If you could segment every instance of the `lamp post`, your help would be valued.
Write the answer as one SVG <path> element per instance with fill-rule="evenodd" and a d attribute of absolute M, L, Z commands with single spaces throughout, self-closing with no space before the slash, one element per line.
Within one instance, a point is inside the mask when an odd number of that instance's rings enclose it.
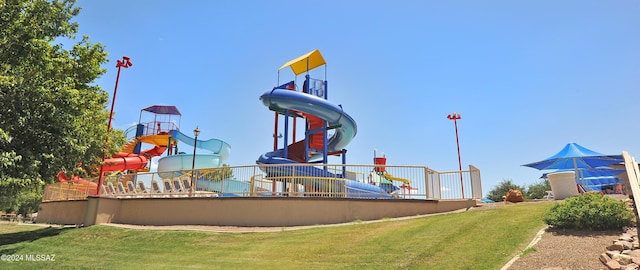
<path fill-rule="evenodd" d="M 105 139 L 105 143 L 103 151 L 102 161 L 104 162 L 106 158 L 106 154 L 108 147 L 109 138 L 109 134 L 111 129 L 112 121 L 113 114 L 119 80 L 121 68 L 127 68 L 133 65 L 128 56 L 123 56 L 121 60 L 117 60 L 116 68 L 118 69 L 112 101 L 111 106 L 107 130 L 107 134 Z M 99 178 L 98 183 L 97 190 L 96 194 L 100 195 L 100 191 L 102 186 L 103 180 L 103 168 L 104 164 L 101 164 L 99 171 Z"/>
<path fill-rule="evenodd" d="M 193 196 L 194 188 L 195 188 L 194 184 L 195 172 L 195 166 L 196 152 L 198 136 L 200 133 L 200 131 L 198 127 L 196 127 L 193 131 L 195 137 L 194 142 L 194 147 L 192 161 L 192 170 L 191 183 L 190 196 Z"/>
<path fill-rule="evenodd" d="M 460 180 L 461 186 L 462 198 L 464 198 L 464 189 L 462 171 L 460 148 L 458 134 L 457 120 L 461 119 L 461 115 L 458 113 L 453 112 L 455 113 L 447 115 L 447 118 L 454 121 L 455 130 L 456 134 L 456 140 L 458 157 L 459 167 Z"/>

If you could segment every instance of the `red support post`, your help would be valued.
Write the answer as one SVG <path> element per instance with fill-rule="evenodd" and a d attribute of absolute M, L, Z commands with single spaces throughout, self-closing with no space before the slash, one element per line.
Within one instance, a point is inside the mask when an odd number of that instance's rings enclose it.
<path fill-rule="evenodd" d="M 123 56 L 121 60 L 117 60 L 116 68 L 118 68 L 114 91 L 111 106 L 107 130 L 103 152 L 102 160 L 104 164 L 106 157 L 106 153 L 108 148 L 109 136 L 112 124 L 112 120 L 114 109 L 114 107 L 117 91 L 119 81 L 120 73 L 122 67 L 127 68 L 133 65 L 128 56 Z M 102 186 L 103 180 L 103 164 L 100 164 L 99 177 L 97 188 L 97 192 L 96 194 L 100 195 L 100 191 Z"/>
<path fill-rule="evenodd" d="M 461 115 L 454 112 L 451 116 L 451 114 L 447 115 L 447 118 L 454 121 L 455 130 L 456 136 L 456 140 L 458 157 L 459 169 L 460 180 L 461 186 L 462 198 L 464 198 L 464 188 L 462 172 L 461 158 L 459 140 L 457 122 L 457 120 L 461 119 Z"/>

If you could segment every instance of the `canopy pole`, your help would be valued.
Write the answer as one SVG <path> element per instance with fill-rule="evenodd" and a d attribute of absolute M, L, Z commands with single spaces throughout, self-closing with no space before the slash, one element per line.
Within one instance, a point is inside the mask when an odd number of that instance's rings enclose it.
<path fill-rule="evenodd" d="M 577 161 L 575 157 L 574 156 L 573 161 L 575 174 L 574 176 L 574 180 L 576 183 L 580 183 L 581 179 L 580 178 L 578 167 L 577 165 Z"/>

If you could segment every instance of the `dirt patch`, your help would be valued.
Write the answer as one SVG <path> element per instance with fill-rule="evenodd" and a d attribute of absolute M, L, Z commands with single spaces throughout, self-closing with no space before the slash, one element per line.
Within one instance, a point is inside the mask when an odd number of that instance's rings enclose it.
<path fill-rule="evenodd" d="M 513 270 L 546 269 L 546 268 L 557 269 L 608 269 L 599 259 L 599 255 L 606 251 L 606 247 L 612 244 L 622 234 L 622 230 L 597 232 L 569 230 L 557 231 L 550 229 L 546 229 L 539 241 L 516 260 L 508 269 Z"/>

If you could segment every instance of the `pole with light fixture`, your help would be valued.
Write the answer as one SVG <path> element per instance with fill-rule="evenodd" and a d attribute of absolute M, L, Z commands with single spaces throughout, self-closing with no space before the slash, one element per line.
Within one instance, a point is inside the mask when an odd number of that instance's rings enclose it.
<path fill-rule="evenodd" d="M 198 183 L 195 180 L 194 182 L 195 176 L 195 167 L 196 153 L 198 137 L 200 133 L 200 131 L 198 127 L 196 127 L 193 131 L 195 138 L 193 147 L 194 147 L 193 151 L 192 164 L 191 186 L 190 192 L 190 196 L 193 196 L 194 188 L 195 190 L 195 185 L 193 185 Z"/>
<path fill-rule="evenodd" d="M 460 149 L 458 133 L 457 120 L 461 120 L 461 115 L 458 113 L 453 112 L 455 113 L 447 115 L 448 120 L 453 120 L 454 122 L 456 137 L 457 151 L 458 155 L 459 169 L 460 181 L 461 187 L 462 197 L 464 200 L 464 188 L 462 172 Z"/>
<path fill-rule="evenodd" d="M 133 65 L 128 56 L 123 56 L 121 60 L 117 60 L 116 66 L 118 70 L 116 78 L 115 86 L 112 100 L 109 118 L 108 123 L 107 132 L 103 151 L 102 162 L 104 163 L 106 156 L 107 148 L 108 150 L 109 134 L 111 129 L 112 123 L 113 114 L 119 80 L 121 68 L 127 68 Z M 96 194 L 100 195 L 101 188 L 103 183 L 103 172 L 104 174 L 103 168 L 104 164 L 101 164 L 99 171 L 99 176 Z"/>

